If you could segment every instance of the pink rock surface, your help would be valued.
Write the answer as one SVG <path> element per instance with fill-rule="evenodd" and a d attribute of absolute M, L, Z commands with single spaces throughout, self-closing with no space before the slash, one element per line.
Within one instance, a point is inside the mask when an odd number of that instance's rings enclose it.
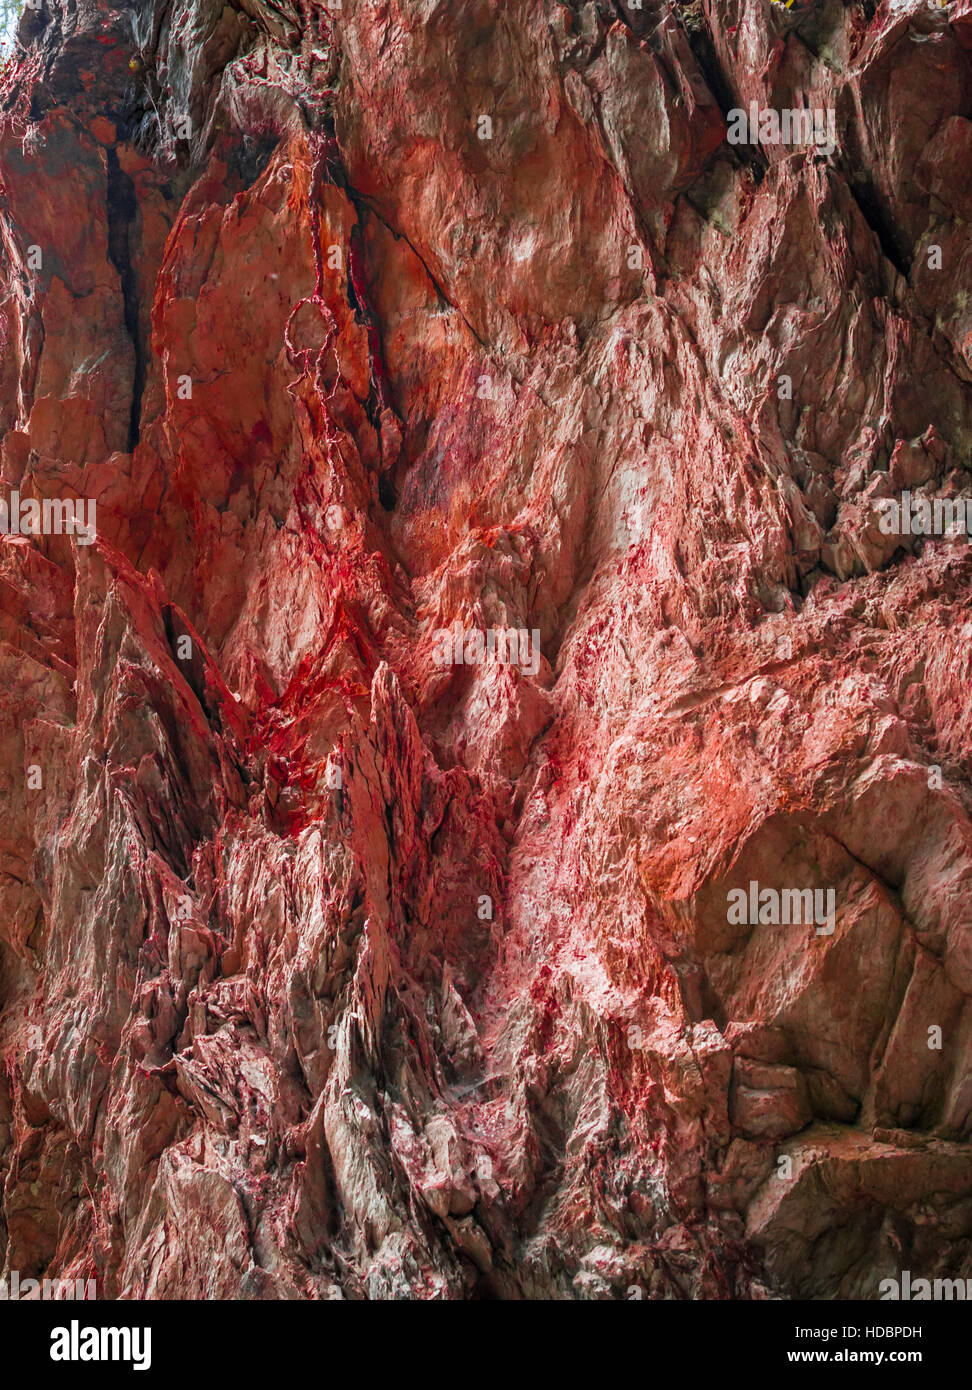
<path fill-rule="evenodd" d="M 0 1274 L 96 1278 L 104 1298 L 870 1298 L 899 1271 L 972 1278 L 972 715 L 969 539 L 885 533 L 881 501 L 972 497 L 972 325 L 969 163 L 972 134 L 972 10 L 961 2 L 613 4 L 475 0 L 280 0 L 228 6 L 52 2 L 21 21 L 21 49 L 0 87 L 0 497 L 95 500 L 98 536 L 0 535 Z M 728 143 L 731 108 L 833 110 L 835 150 Z M 727 904 L 748 887 L 834 895 L 831 923 L 738 919 Z M 440 660 L 442 631 L 525 634 L 519 659 Z"/>

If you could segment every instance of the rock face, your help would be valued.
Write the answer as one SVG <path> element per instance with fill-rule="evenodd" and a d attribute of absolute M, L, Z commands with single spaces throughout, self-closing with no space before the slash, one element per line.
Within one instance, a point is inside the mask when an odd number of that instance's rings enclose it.
<path fill-rule="evenodd" d="M 0 495 L 13 518 L 0 540 L 0 1182 L 0 1273 L 97 1280 L 103 1298 L 876 1298 L 882 1278 L 972 1276 L 972 556 L 966 536 L 887 533 L 882 499 L 972 499 L 972 10 L 969 3 L 861 2 L 381 0 L 39 0 L 1 91 Z M 832 117 L 835 144 L 729 141 L 739 117 L 804 110 Z M 52 524 L 64 499 L 96 503 L 96 536 Z M 32 498 L 51 525 L 13 524 Z"/>

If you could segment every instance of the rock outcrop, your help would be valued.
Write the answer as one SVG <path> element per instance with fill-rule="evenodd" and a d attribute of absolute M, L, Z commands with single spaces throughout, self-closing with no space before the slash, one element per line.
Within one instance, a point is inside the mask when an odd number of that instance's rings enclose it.
<path fill-rule="evenodd" d="M 38 0 L 0 89 L 0 482 L 10 521 L 0 541 L 0 1272 L 96 1280 L 104 1298 L 874 1298 L 888 1276 L 972 1277 L 972 556 L 967 535 L 888 532 L 884 502 L 972 500 L 972 6 L 918 2 L 430 0 Z M 829 112 L 835 141 L 730 140 L 735 113 Z M 74 499 L 96 506 L 96 534 L 54 523 Z"/>

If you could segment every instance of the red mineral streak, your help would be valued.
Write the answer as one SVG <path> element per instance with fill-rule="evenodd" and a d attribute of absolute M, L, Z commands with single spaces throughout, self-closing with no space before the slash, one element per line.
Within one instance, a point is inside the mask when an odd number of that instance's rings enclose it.
<path fill-rule="evenodd" d="M 868 1298 L 901 1269 L 961 1278 L 972 1272 L 972 813 L 968 542 L 882 533 L 878 501 L 901 494 L 970 495 L 972 12 L 967 4 L 781 5 L 759 0 L 658 4 L 406 3 L 183 8 L 173 26 L 130 6 L 48 1 L 1 80 L 0 494 L 97 500 L 97 543 L 60 535 L 0 536 L 0 1055 L 0 1276 L 97 1279 L 102 1297 L 313 1298 Z M 727 144 L 729 108 L 834 109 L 836 152 Z M 749 886 L 835 889 L 836 929 L 730 922 L 729 891 Z M 439 667 L 435 634 L 455 628 L 540 632 L 539 669 L 497 661 Z"/>

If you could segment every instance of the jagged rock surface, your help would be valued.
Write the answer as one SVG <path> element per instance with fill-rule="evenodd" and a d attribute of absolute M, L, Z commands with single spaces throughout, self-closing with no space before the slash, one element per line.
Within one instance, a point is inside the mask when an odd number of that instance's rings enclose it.
<path fill-rule="evenodd" d="M 265 0 L 48 1 L 21 22 L 22 53 L 2 85 L 2 484 L 27 496 L 96 498 L 99 538 L 0 537 L 0 1051 L 0 1268 L 98 1280 L 103 1297 L 387 1298 L 868 1297 L 896 1270 L 972 1276 L 972 623 L 968 542 L 884 537 L 875 502 L 904 488 L 972 493 L 971 6 L 703 0 L 676 6 L 479 0 Z M 728 107 L 834 107 L 839 139 L 833 156 L 726 144 Z M 727 890 L 750 881 L 836 888 L 836 931 L 728 924 Z M 434 634 L 455 624 L 540 631 L 540 669 L 434 663 Z"/>

